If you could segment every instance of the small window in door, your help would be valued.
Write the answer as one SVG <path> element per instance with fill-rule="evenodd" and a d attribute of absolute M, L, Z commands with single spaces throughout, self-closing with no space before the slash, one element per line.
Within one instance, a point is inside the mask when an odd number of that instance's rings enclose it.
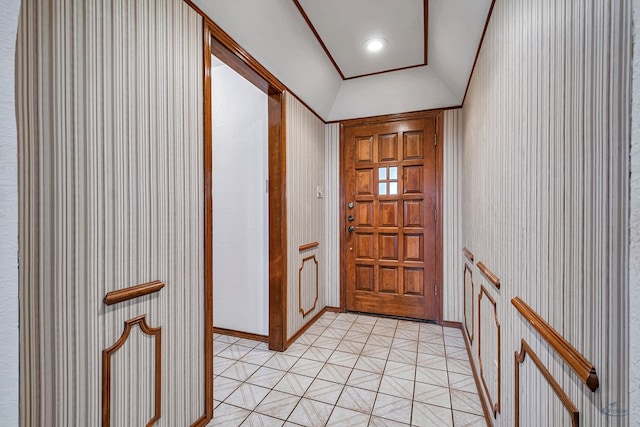
<path fill-rule="evenodd" d="M 378 168 L 378 195 L 398 195 L 398 166 L 384 166 Z"/>

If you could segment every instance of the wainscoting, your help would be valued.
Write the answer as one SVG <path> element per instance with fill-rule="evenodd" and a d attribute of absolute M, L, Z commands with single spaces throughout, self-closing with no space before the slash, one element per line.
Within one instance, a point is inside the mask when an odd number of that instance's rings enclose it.
<path fill-rule="evenodd" d="M 162 383 L 161 379 L 162 365 L 162 356 L 161 327 L 154 328 L 149 326 L 146 321 L 146 316 L 142 315 L 126 321 L 122 335 L 112 346 L 104 350 L 102 356 L 102 426 L 111 426 L 112 414 L 122 423 L 113 422 L 117 425 L 153 425 L 161 416 L 161 397 Z M 133 402 L 137 411 L 129 411 Z M 126 345 L 135 350 L 123 349 Z M 147 337 L 153 338 L 148 341 Z M 142 347 L 145 343 L 147 348 Z M 145 359 L 149 355 L 153 356 Z"/>
<path fill-rule="evenodd" d="M 489 293 L 485 286 L 481 284 L 478 300 L 478 360 L 480 377 L 483 385 L 485 396 L 489 403 L 489 407 L 495 418 L 500 411 L 501 383 L 501 359 L 500 336 L 500 325 L 498 317 L 498 310 L 496 301 Z"/>
<path fill-rule="evenodd" d="M 629 0 L 556 1 L 514 2 L 497 0 L 494 7 L 461 111 L 445 113 L 445 129 L 456 129 L 455 120 L 461 120 L 461 137 L 448 140 L 458 145 L 446 153 L 460 156 L 462 241 L 457 250 L 456 274 L 464 273 L 464 246 L 475 255 L 472 277 L 475 285 L 487 288 L 482 295 L 472 347 L 473 363 L 480 372 L 480 352 L 488 393 L 482 387 L 487 407 L 500 403 L 494 426 L 513 426 L 517 420 L 513 355 L 521 349 L 522 338 L 531 347 L 521 366 L 519 419 L 529 425 L 571 425 L 571 414 L 535 363 L 528 359 L 533 352 L 579 413 L 580 424 L 597 427 L 628 424 L 628 327 L 627 322 L 628 268 L 629 108 L 631 33 L 631 9 Z M 510 302 L 513 297 L 520 297 L 597 369 L 600 386 L 593 393 L 581 374 L 575 373 L 542 336 Z M 496 348 L 495 338 L 484 335 L 495 331 L 494 306 L 500 328 L 500 398 L 490 369 L 495 356 L 484 353 Z M 459 314 L 451 319 L 463 321 L 464 298 L 458 299 Z M 457 279 L 458 293 L 464 289 L 464 278 Z M 457 162 L 445 156 L 445 165 Z"/>
<path fill-rule="evenodd" d="M 288 271 L 286 341 L 289 341 L 317 315 L 324 309 L 327 283 L 325 277 L 326 272 L 325 229 L 326 212 L 325 207 L 325 124 L 291 94 L 286 93 L 287 175 L 287 205 Z"/>
<path fill-rule="evenodd" d="M 548 386 L 536 391 L 531 389 L 531 381 L 527 379 L 532 374 L 531 372 L 523 373 L 521 366 L 527 359 L 527 354 L 537 370 L 544 378 L 566 410 L 567 416 L 556 419 L 556 425 L 569 425 L 576 427 L 579 425 L 579 412 L 575 406 L 567 395 L 538 357 L 524 339 L 521 342 L 521 347 L 520 352 L 515 352 L 515 426 L 519 427 L 521 423 L 520 408 L 531 405 L 536 405 L 535 391 L 544 393 L 548 393 Z M 526 393 L 521 391 L 521 387 L 529 392 L 529 396 L 521 396 Z"/>
<path fill-rule="evenodd" d="M 463 323 L 465 332 L 470 343 L 473 343 L 474 338 L 475 324 L 474 315 L 476 311 L 474 302 L 475 298 L 475 287 L 473 279 L 473 270 L 466 261 L 464 265 L 463 282 L 463 292 L 464 298 L 463 302 L 464 312 L 464 323 Z"/>

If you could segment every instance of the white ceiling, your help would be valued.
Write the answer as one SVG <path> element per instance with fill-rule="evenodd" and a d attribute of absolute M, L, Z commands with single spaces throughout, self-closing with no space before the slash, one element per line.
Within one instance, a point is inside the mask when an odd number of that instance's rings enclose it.
<path fill-rule="evenodd" d="M 492 0 L 429 0 L 428 65 L 348 79 L 349 76 L 403 67 L 420 60 L 418 50 L 424 52 L 422 22 L 422 0 L 298 0 L 327 48 L 347 79 L 343 80 L 304 18 L 292 0 L 194 0 L 195 4 L 322 118 L 327 121 L 456 106 L 461 105 L 490 6 Z M 389 45 L 379 54 L 382 59 L 369 60 L 362 51 L 362 43 L 374 32 L 389 40 Z M 364 3 L 376 6 L 369 12 L 362 11 Z"/>
<path fill-rule="evenodd" d="M 345 78 L 351 78 L 368 74 L 412 66 L 425 65 L 424 40 L 425 36 L 424 13 L 424 0 L 405 0 L 393 2 L 393 13 L 389 13 L 390 1 L 352 0 L 298 0 L 304 11 Z M 384 38 L 388 44 L 382 51 L 370 52 L 362 47 L 365 41 L 374 38 Z M 327 12 L 340 10 L 338 14 Z"/>

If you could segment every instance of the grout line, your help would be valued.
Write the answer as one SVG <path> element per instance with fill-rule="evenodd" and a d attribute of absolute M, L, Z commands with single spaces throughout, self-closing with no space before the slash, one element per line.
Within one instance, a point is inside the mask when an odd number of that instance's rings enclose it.
<path fill-rule="evenodd" d="M 431 329 L 422 329 L 421 324 L 415 330 L 412 328 L 408 329 L 402 328 L 403 321 L 396 321 L 394 327 L 389 327 L 387 322 L 378 325 L 378 320 L 387 318 L 378 317 L 374 323 L 361 323 L 357 321 L 360 315 L 344 319 L 338 314 L 329 318 L 332 320 L 325 325 L 312 325 L 315 326 L 320 326 L 315 332 L 319 332 L 316 338 L 308 344 L 304 343 L 297 343 L 301 346 L 307 347 L 298 355 L 292 355 L 285 352 L 272 354 L 273 355 L 260 364 L 247 362 L 242 359 L 254 350 L 258 349 L 259 342 L 253 346 L 248 346 L 246 342 L 242 344 L 237 344 L 238 340 L 230 343 L 218 339 L 215 341 L 227 346 L 236 345 L 250 349 L 247 353 L 236 359 L 227 359 L 234 362 L 221 373 L 225 372 L 238 362 L 242 362 L 250 365 L 257 366 L 257 369 L 236 387 L 231 392 L 225 399 L 220 402 L 233 407 L 249 411 L 248 415 L 243 418 L 242 422 L 255 413 L 262 416 L 266 416 L 277 419 L 284 422 L 293 422 L 288 421 L 292 414 L 300 403 L 302 399 L 306 399 L 332 406 L 325 424 L 331 419 L 337 407 L 360 413 L 368 416 L 369 421 L 374 417 L 373 412 L 376 404 L 381 394 L 388 395 L 381 392 L 382 380 L 384 379 L 386 370 L 392 356 L 393 344 L 394 339 L 404 340 L 416 342 L 415 350 L 401 350 L 415 354 L 414 362 L 410 364 L 400 361 L 395 362 L 405 365 L 412 365 L 413 371 L 413 391 L 411 401 L 409 417 L 409 423 L 413 422 L 413 412 L 415 403 L 417 379 L 418 360 L 418 354 L 426 354 L 440 358 L 444 358 L 446 370 L 445 369 L 449 394 L 450 412 L 452 423 L 454 413 L 450 375 L 454 372 L 449 371 L 449 362 L 451 358 L 447 357 L 448 354 L 447 349 L 459 348 L 457 345 L 446 345 L 446 338 L 451 335 L 445 333 L 444 328 L 441 327 L 438 335 L 442 344 L 438 344 L 437 347 L 441 346 L 444 350 L 444 356 L 428 353 L 420 353 L 420 343 L 423 342 L 420 337 L 423 335 L 431 335 Z M 280 418 L 258 412 L 255 411 L 272 391 L 278 391 L 274 389 L 288 373 L 305 377 L 312 380 L 300 395 L 283 392 L 282 393 L 292 396 L 299 400 L 285 419 Z M 352 385 L 347 385 L 354 374 L 358 362 L 363 356 L 363 352 L 368 345 L 387 349 L 386 358 L 380 359 L 377 357 L 366 356 L 375 360 L 383 360 L 384 364 L 380 374 L 375 374 L 380 376 L 380 380 L 375 391 Z M 329 404 L 313 398 L 305 397 L 305 395 L 316 380 L 321 380 L 318 377 L 324 368 L 330 364 L 349 369 L 349 373 L 343 381 L 336 382 L 329 380 L 324 380 L 341 386 L 342 388 L 334 404 Z M 295 362 L 285 370 L 274 368 L 269 368 L 283 372 L 283 377 L 272 387 L 265 387 L 261 385 L 253 384 L 246 382 L 261 368 L 265 366 L 277 354 L 295 358 Z M 337 405 L 344 393 L 347 386 L 375 393 L 370 412 L 363 412 L 351 408 L 347 408 Z M 269 390 L 262 399 L 251 410 L 228 403 L 227 399 L 241 387 L 245 384 L 262 388 Z M 321 363 L 321 367 L 313 376 L 292 372 L 293 367 L 302 360 Z M 338 352 L 345 353 L 356 357 L 355 363 L 351 366 L 345 366 L 334 363 L 328 361 Z M 329 351 L 325 361 L 320 361 L 303 356 L 310 351 L 311 347 Z M 319 347 L 314 344 L 322 338 L 338 341 L 334 347 L 330 348 Z M 392 328 L 394 333 L 390 336 L 373 334 L 376 326 Z M 334 330 L 339 330 L 341 335 L 340 339 L 330 335 L 322 335 L 329 331 L 336 320 L 341 322 L 340 327 L 334 327 Z M 339 350 L 339 347 L 346 342 L 350 342 L 358 347 L 358 352 Z M 355 333 L 364 335 L 367 338 L 362 342 L 345 339 L 349 333 Z M 389 346 L 379 346 L 369 341 L 373 335 L 383 338 Z M 359 328 L 356 330 L 357 325 L 365 325 L 365 329 L 370 328 L 368 332 L 364 332 Z M 416 339 L 409 338 L 405 333 L 398 334 L 401 330 L 410 332 L 410 336 Z M 347 329 L 343 328 L 345 320 L 351 324 Z M 307 332 L 301 336 L 316 336 L 316 334 Z M 239 381 L 234 379 L 218 375 L 217 377 Z M 402 397 L 389 395 L 395 398 L 409 400 Z M 434 343 L 430 341 L 426 343 L 436 346 Z M 463 362 L 464 359 L 454 358 Z M 215 357 L 223 358 L 225 357 L 217 355 Z M 440 369 L 430 368 L 442 372 Z M 380 417 L 384 420 L 390 418 Z M 319 320 L 325 318 L 323 315 Z M 471 414 L 470 412 L 460 411 Z"/>

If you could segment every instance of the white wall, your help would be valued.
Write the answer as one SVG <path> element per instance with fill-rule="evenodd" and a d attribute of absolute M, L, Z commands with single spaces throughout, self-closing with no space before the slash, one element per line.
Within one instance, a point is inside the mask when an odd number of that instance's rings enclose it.
<path fill-rule="evenodd" d="M 17 143 L 14 97 L 15 44 L 20 0 L 1 0 L 0 5 L 3 12 L 0 16 L 0 349 L 0 416 L 3 427 L 18 426 L 18 372 L 19 367 L 18 292 L 18 270 L 17 266 L 18 242 Z"/>
<path fill-rule="evenodd" d="M 630 371 L 629 378 L 630 382 L 629 425 L 633 426 L 640 425 L 640 326 L 640 274 L 640 0 L 633 0 L 633 19 L 634 23 L 633 34 L 634 43 L 633 48 L 633 59 L 632 118 L 630 182 L 630 216 L 629 265 L 629 282 L 630 286 L 629 293 L 629 324 L 634 326 L 629 328 L 630 338 L 629 346 L 630 364 Z"/>
<path fill-rule="evenodd" d="M 266 191 L 266 182 L 268 175 L 268 125 L 267 96 L 252 84 L 214 57 L 212 73 L 213 133 L 213 180 L 214 264 L 214 326 L 222 328 L 268 336 L 268 195 Z"/>

